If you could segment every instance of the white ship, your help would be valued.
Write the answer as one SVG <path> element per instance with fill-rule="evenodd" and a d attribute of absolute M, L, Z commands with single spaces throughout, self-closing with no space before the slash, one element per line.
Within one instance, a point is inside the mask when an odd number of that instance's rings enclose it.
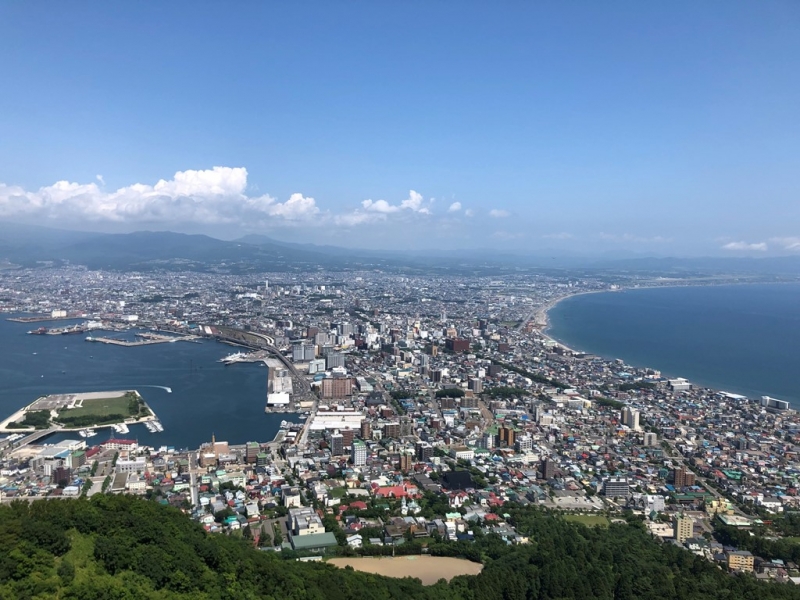
<path fill-rule="evenodd" d="M 157 420 L 152 421 L 145 422 L 145 425 L 149 432 L 153 433 L 162 432 L 164 431 L 163 425 Z"/>
<path fill-rule="evenodd" d="M 97 432 L 90 428 L 86 428 L 79 431 L 79 435 L 84 438 L 92 437 L 98 434 L 97 433 Z"/>
<path fill-rule="evenodd" d="M 248 354 L 244 352 L 237 352 L 224 357 L 218 361 L 227 365 L 232 364 L 240 361 L 248 356 Z"/>
<path fill-rule="evenodd" d="M 123 423 L 121 424 L 117 424 L 113 426 L 114 429 L 117 433 L 121 434 L 125 434 L 129 433 L 129 429 L 127 425 Z"/>

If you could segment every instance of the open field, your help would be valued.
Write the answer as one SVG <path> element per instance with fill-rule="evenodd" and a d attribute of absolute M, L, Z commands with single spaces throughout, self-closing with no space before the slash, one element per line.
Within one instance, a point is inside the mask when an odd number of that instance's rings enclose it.
<path fill-rule="evenodd" d="M 81 405 L 61 412 L 59 416 L 64 417 L 92 416 L 102 418 L 114 414 L 127 416 L 135 416 L 129 409 L 129 405 L 131 397 L 124 395 L 123 396 L 92 399 L 86 399 L 82 401 Z"/>
<path fill-rule="evenodd" d="M 449 580 L 458 575 L 478 575 L 482 569 L 483 565 L 463 559 L 422 555 L 418 556 L 361 558 L 334 558 L 327 562 L 341 568 L 349 566 L 356 570 L 391 577 L 414 577 L 420 579 L 424 585 L 432 585 L 442 578 Z"/>
<path fill-rule="evenodd" d="M 609 520 L 607 517 L 600 515 L 572 515 L 564 515 L 565 520 L 573 522 L 581 523 L 589 527 L 599 526 L 606 527 L 610 524 Z"/>

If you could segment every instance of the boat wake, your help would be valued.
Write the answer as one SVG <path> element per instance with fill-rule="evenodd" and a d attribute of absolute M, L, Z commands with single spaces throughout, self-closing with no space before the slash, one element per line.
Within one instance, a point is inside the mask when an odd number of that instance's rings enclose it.
<path fill-rule="evenodd" d="M 172 393 L 172 389 L 171 388 L 166 386 L 152 385 L 145 385 L 140 387 L 148 387 L 162 389 L 166 391 L 168 393 Z"/>

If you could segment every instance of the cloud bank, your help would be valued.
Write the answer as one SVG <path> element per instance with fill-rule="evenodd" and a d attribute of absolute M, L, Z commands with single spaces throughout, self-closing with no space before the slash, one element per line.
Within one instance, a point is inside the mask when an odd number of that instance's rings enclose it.
<path fill-rule="evenodd" d="M 246 195 L 247 172 L 245 168 L 215 167 L 211 169 L 178 171 L 171 180 L 159 180 L 155 185 L 135 184 L 109 192 L 102 190 L 96 183 L 82 184 L 63 181 L 30 192 L 18 186 L 0 185 L 0 218 L 30 218 L 99 223 L 150 223 L 154 222 L 212 224 L 259 224 L 276 219 L 289 223 L 307 221 L 318 216 L 321 212 L 314 199 L 295 192 L 283 203 L 268 195 L 252 197 Z M 101 175 L 97 181 L 104 183 Z"/>

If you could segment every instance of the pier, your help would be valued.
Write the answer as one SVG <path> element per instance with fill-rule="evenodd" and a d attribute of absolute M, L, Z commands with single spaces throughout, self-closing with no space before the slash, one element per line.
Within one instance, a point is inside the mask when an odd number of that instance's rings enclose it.
<path fill-rule="evenodd" d="M 197 341 L 201 336 L 190 335 L 176 336 L 145 332 L 136 334 L 137 339 L 132 341 L 106 337 L 88 337 L 84 339 L 87 341 L 129 347 L 142 346 L 163 343 L 170 343 L 180 341 Z"/>

